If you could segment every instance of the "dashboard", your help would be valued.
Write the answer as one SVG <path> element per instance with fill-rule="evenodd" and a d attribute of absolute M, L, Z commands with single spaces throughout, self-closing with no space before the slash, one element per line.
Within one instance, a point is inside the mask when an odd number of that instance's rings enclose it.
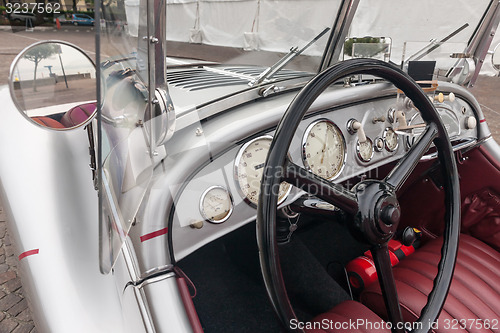
<path fill-rule="evenodd" d="M 363 178 L 378 178 L 379 167 L 401 159 L 417 140 L 426 127 L 419 113 L 408 98 L 392 90 L 392 94 L 381 94 L 376 97 L 339 102 L 338 91 L 332 91 L 323 102 L 315 103 L 299 125 L 291 144 L 288 154 L 291 161 L 328 180 L 353 186 Z M 209 132 L 211 126 L 218 131 L 218 139 L 206 138 L 208 146 L 226 146 L 220 152 L 211 155 L 207 162 L 197 167 L 183 183 L 174 201 L 175 211 L 171 216 L 174 258 L 180 260 L 202 246 L 250 222 L 255 221 L 261 178 L 277 121 L 289 105 L 278 100 L 273 107 L 279 111 L 275 117 L 269 115 L 274 126 L 253 123 L 251 118 L 239 117 L 247 122 L 237 123 L 220 119 L 213 119 L 203 127 Z M 456 149 L 475 144 L 478 137 L 478 120 L 475 109 L 459 94 L 451 92 L 432 92 L 428 96 L 435 104 Z M 284 182 L 280 185 L 278 207 L 288 206 L 306 193 Z M 225 131 L 237 132 L 242 138 L 235 143 L 222 143 Z M 256 105 L 250 105 L 245 112 L 254 113 Z M 430 153 L 423 159 L 433 159 L 434 155 Z M 342 89 L 359 89 L 355 87 Z"/>

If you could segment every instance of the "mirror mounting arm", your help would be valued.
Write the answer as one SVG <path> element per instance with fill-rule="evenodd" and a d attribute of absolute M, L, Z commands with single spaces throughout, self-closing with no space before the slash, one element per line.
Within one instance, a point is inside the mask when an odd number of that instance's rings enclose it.
<path fill-rule="evenodd" d="M 92 173 L 92 177 L 94 188 L 97 192 L 99 189 L 99 184 L 97 176 L 96 150 L 95 143 L 95 139 L 92 120 L 85 128 L 87 132 L 89 143 L 89 148 L 90 162 L 89 166 L 90 168 Z"/>

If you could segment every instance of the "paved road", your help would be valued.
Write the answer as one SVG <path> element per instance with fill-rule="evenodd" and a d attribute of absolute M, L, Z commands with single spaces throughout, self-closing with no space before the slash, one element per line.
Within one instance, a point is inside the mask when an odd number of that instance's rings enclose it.
<path fill-rule="evenodd" d="M 94 38 L 95 34 L 93 27 L 64 26 L 64 24 L 60 30 L 50 27 L 36 27 L 34 31 L 30 32 L 23 30 L 18 27 L 14 30 L 9 26 L 0 26 L 0 39 L 3 43 L 0 43 L 0 85 L 7 84 L 10 66 L 16 55 L 24 48 L 36 42 L 44 40 L 61 40 L 69 42 L 79 46 L 91 57 L 95 57 L 95 42 Z"/>
<path fill-rule="evenodd" d="M 6 218 L 0 202 L 0 333 L 32 333 L 36 332 L 26 300 L 23 295 L 20 278 L 17 274 L 17 259 L 7 231 Z"/>
<path fill-rule="evenodd" d="M 0 201 L 0 333 L 32 333 L 36 331 L 25 299 L 22 292 L 21 281 L 17 274 L 17 259 L 6 228 L 6 220 Z M 91 56 L 95 56 L 94 33 L 93 28 L 83 27 L 63 26 L 60 31 L 52 28 L 46 29 L 35 28 L 34 32 L 18 31 L 14 32 L 4 27 L 0 27 L 0 69 L 0 85 L 7 83 L 10 64 L 17 54 L 28 45 L 41 40 L 63 40 L 71 42 L 81 47 Z M 494 137 L 500 140 L 500 98 L 497 97 L 497 93 L 500 89 L 500 77 L 481 77 L 477 84 L 472 90 L 481 104 L 487 120 Z"/>

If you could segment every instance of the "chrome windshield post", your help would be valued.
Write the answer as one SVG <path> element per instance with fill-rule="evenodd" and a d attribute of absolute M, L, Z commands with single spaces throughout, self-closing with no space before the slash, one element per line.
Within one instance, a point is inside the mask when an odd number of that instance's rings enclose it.
<path fill-rule="evenodd" d="M 358 7 L 360 0 L 342 0 L 336 19 L 333 26 L 333 30 L 329 38 L 328 45 L 325 49 L 318 72 L 321 72 L 333 64 L 338 61 L 342 47 L 353 19 Z"/>
<path fill-rule="evenodd" d="M 148 133 L 151 157 L 156 156 L 156 148 L 161 145 L 173 135 L 175 127 L 175 111 L 169 95 L 166 77 L 166 0 L 141 0 L 141 17 L 147 17 L 145 24 L 141 24 L 139 28 L 138 53 L 137 57 L 139 73 L 147 84 L 148 89 L 147 104 L 147 108 L 145 120 L 152 120 L 146 122 L 145 126 Z"/>

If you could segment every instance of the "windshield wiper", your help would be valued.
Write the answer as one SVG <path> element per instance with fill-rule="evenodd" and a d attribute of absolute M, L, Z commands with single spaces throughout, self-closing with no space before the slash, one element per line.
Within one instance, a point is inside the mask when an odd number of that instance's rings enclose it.
<path fill-rule="evenodd" d="M 411 61 L 417 61 L 421 59 L 425 56 L 431 53 L 437 49 L 446 42 L 453 37 L 469 26 L 469 25 L 470 24 L 466 23 L 464 25 L 457 29 L 447 36 L 440 40 L 439 41 L 435 39 L 431 39 L 430 43 L 412 55 L 406 60 L 404 62 L 403 67 L 403 69 L 405 65 Z"/>
<path fill-rule="evenodd" d="M 331 29 L 327 27 L 319 34 L 305 46 L 299 50 L 298 47 L 292 47 L 288 53 L 277 62 L 273 65 L 262 72 L 256 79 L 249 82 L 249 86 L 253 87 L 260 84 L 266 80 L 270 79 L 273 76 L 289 63 L 293 59 L 304 51 L 312 45 L 317 41 Z"/>

